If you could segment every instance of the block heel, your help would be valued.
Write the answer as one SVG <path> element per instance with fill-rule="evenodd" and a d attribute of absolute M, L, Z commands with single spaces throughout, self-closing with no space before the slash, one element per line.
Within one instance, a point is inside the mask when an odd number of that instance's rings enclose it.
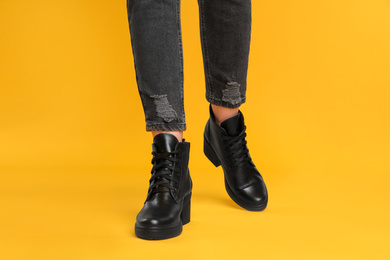
<path fill-rule="evenodd" d="M 185 197 L 183 203 L 183 208 L 181 213 L 181 217 L 182 225 L 188 224 L 190 222 L 191 206 L 191 197 L 192 193 L 191 193 Z"/>
<path fill-rule="evenodd" d="M 213 163 L 215 167 L 217 167 L 221 165 L 221 163 L 218 157 L 208 142 L 204 136 L 204 153 L 209 160 Z"/>

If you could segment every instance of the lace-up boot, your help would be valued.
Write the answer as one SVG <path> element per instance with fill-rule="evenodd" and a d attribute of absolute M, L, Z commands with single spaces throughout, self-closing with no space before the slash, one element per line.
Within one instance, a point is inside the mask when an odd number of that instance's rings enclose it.
<path fill-rule="evenodd" d="M 190 143 L 183 141 L 179 142 L 175 136 L 167 133 L 162 133 L 155 136 L 152 145 L 153 150 L 152 153 L 153 157 L 150 184 L 147 197 L 143 207 L 137 216 L 135 227 L 135 234 L 139 237 L 145 239 L 165 239 L 174 237 L 180 235 L 182 231 L 182 226 L 190 222 L 190 205 L 192 185 L 188 167 Z"/>
<path fill-rule="evenodd" d="M 261 211 L 266 208 L 268 201 L 268 195 L 266 186 L 261 175 L 255 166 L 250 156 L 246 141 L 246 127 L 244 123 L 244 118 L 241 111 L 235 116 L 222 122 L 221 126 L 216 123 L 214 114 L 210 105 L 209 109 L 210 117 L 206 125 L 204 133 L 204 152 L 207 158 L 217 167 L 222 165 L 224 173 L 226 190 L 231 199 L 240 206 L 251 211 Z"/>

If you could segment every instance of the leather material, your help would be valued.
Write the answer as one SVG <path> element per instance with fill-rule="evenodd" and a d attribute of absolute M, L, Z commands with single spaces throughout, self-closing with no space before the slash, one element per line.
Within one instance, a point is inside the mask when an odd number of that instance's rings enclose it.
<path fill-rule="evenodd" d="M 152 160 L 153 166 L 148 195 L 143 207 L 137 216 L 135 227 L 135 232 L 138 237 L 146 239 L 164 239 L 174 237 L 178 235 L 182 232 L 182 226 L 190 221 L 190 203 L 192 187 L 192 181 L 190 176 L 188 167 L 190 144 L 184 140 L 180 143 L 175 136 L 167 133 L 162 133 L 155 136 L 152 146 L 154 156 Z"/>
<path fill-rule="evenodd" d="M 221 165 L 223 169 L 225 178 L 225 187 L 230 197 L 240 206 L 251 211 L 260 211 L 266 208 L 268 201 L 268 194 L 266 186 L 262 177 L 251 159 L 245 138 L 246 134 L 245 132 L 246 128 L 244 122 L 244 118 L 240 110 L 237 115 L 222 122 L 220 127 L 216 122 L 211 106 L 209 108 L 210 117 L 206 125 L 204 133 L 204 151 L 209 160 L 217 167 Z"/>
<path fill-rule="evenodd" d="M 242 130 L 242 125 L 244 124 L 243 119 L 243 117 L 240 111 L 239 111 L 238 115 L 235 116 L 226 120 L 221 123 L 221 127 L 225 130 L 227 135 L 231 136 L 235 136 L 239 134 Z"/>

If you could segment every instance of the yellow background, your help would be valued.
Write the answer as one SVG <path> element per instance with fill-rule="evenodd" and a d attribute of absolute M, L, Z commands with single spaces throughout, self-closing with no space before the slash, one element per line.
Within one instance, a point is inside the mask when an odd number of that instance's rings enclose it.
<path fill-rule="evenodd" d="M 161 241 L 144 241 L 134 236 L 135 218 L 146 196 L 151 167 L 151 135 L 145 131 L 144 116 L 136 85 L 125 0 L 14 1 L 0 0 L 0 259 L 236 259 L 390 259 L 390 162 L 390 2 L 386 0 L 268 1 L 253 0 L 252 40 L 249 66 L 247 101 L 241 108 L 246 118 L 249 149 L 269 188 L 269 207 L 263 212 L 247 212 L 234 204 L 224 190 L 222 169 L 214 167 L 204 156 L 202 150 L 203 129 L 208 117 L 199 34 L 197 1 L 182 1 L 182 21 L 185 76 L 185 105 L 188 129 L 184 136 L 191 144 L 190 170 L 194 181 L 191 221 L 178 238 Z"/>

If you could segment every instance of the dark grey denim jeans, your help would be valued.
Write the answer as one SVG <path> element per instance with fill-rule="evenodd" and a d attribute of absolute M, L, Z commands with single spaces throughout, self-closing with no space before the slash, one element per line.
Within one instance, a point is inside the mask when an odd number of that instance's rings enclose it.
<path fill-rule="evenodd" d="M 183 88 L 183 61 L 180 10 L 180 0 L 127 0 L 127 9 L 131 40 L 137 84 L 145 115 L 146 131 L 168 131 L 186 130 Z M 206 98 L 209 103 L 229 108 L 236 108 L 246 101 L 246 83 L 251 32 L 251 0 L 198 0 L 200 23 L 200 30 L 205 76 Z"/>

